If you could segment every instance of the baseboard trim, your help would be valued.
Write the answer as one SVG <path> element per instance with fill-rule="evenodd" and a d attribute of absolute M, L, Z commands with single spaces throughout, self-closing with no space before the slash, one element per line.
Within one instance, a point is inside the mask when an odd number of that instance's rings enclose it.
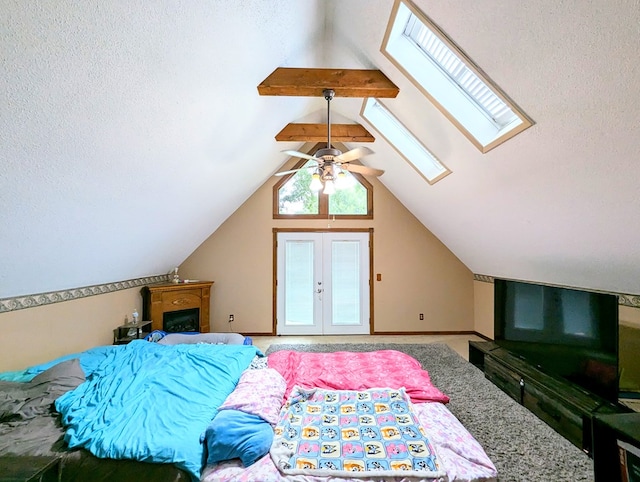
<path fill-rule="evenodd" d="M 494 341 L 493 338 L 487 336 L 483 334 L 478 332 L 474 332 L 475 335 L 481 338 L 482 338 L 487 341 Z"/>
<path fill-rule="evenodd" d="M 373 331 L 372 335 L 428 335 L 467 335 L 476 334 L 476 331 L 469 331 L 463 330 L 461 331 Z"/>
<path fill-rule="evenodd" d="M 492 341 L 492 339 L 476 331 L 466 330 L 461 331 L 377 331 L 369 335 L 372 336 L 383 336 L 406 335 L 475 335 L 488 341 Z M 296 335 L 277 335 L 272 332 L 243 332 L 242 334 L 246 336 L 298 336 Z M 351 336 L 349 335 L 334 335 L 337 336 Z M 313 335 L 317 337 L 322 335 Z"/>

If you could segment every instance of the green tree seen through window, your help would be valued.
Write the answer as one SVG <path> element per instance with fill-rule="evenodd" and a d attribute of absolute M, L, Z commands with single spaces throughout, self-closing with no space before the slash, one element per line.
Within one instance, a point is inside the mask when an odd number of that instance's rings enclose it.
<path fill-rule="evenodd" d="M 318 214 L 318 193 L 315 193 L 309 189 L 311 178 L 311 174 L 310 169 L 302 169 L 289 179 L 279 190 L 279 214 Z"/>
<path fill-rule="evenodd" d="M 352 177 L 351 173 L 346 174 L 353 179 L 349 186 L 345 189 L 336 190 L 334 194 L 329 197 L 329 214 L 341 214 L 350 215 L 361 214 L 363 215 L 367 213 L 367 193 L 365 188 Z"/>

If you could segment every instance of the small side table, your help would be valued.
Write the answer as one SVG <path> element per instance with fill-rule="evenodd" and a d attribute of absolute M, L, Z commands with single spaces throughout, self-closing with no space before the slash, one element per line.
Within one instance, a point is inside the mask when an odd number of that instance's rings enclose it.
<path fill-rule="evenodd" d="M 56 456 L 0 456 L 0 482 L 61 482 L 61 458 Z"/>
<path fill-rule="evenodd" d="M 143 338 L 151 332 L 152 321 L 138 321 L 137 323 L 125 324 L 114 329 L 114 344 L 126 344 L 135 339 L 139 339 Z"/>
<path fill-rule="evenodd" d="M 626 478 L 622 473 L 620 453 L 618 446 L 618 441 L 626 442 L 640 451 L 640 413 L 634 412 L 630 413 L 596 415 L 592 420 L 593 458 L 595 482 L 611 482 L 638 479 Z"/>

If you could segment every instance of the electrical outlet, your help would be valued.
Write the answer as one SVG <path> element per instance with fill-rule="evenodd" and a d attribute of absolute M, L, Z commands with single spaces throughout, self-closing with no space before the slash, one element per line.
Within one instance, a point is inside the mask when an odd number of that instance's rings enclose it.
<path fill-rule="evenodd" d="M 231 314 L 229 316 L 229 323 L 232 323 L 234 320 L 234 316 L 235 315 Z"/>
<path fill-rule="evenodd" d="M 419 314 L 419 319 L 422 320 L 424 320 L 424 314 L 422 313 Z"/>

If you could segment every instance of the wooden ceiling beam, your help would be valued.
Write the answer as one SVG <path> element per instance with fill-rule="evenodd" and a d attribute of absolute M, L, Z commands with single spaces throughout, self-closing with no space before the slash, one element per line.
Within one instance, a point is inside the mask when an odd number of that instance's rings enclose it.
<path fill-rule="evenodd" d="M 282 96 L 316 96 L 323 97 L 324 89 L 333 89 L 336 97 L 360 97 L 395 98 L 399 92 L 399 88 L 379 70 L 337 69 L 295 68 L 281 68 L 276 69 L 264 80 L 258 86 L 259 95 Z"/>
<path fill-rule="evenodd" d="M 278 141 L 285 142 L 289 141 L 318 142 L 327 141 L 327 124 L 319 124 L 289 123 L 274 137 Z M 331 137 L 332 141 L 341 142 L 374 142 L 375 138 L 361 124 L 331 124 Z"/>

